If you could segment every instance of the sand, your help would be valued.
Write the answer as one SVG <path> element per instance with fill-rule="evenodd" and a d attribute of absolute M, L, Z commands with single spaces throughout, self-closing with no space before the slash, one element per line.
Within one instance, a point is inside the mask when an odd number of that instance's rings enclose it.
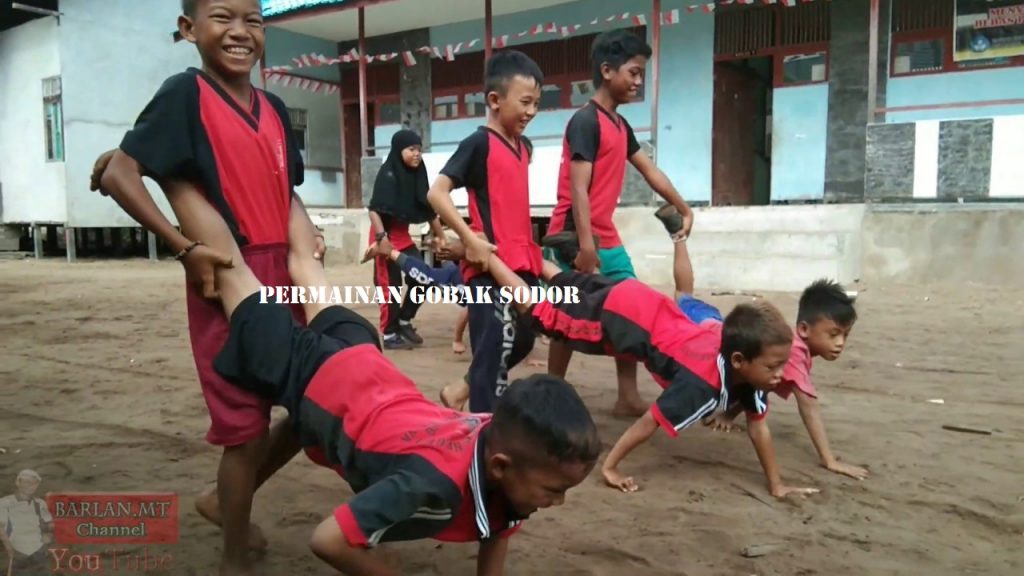
<path fill-rule="evenodd" d="M 817 362 L 814 373 L 834 451 L 847 461 L 870 466 L 871 477 L 861 482 L 822 470 L 793 403 L 773 399 L 770 423 L 784 478 L 790 483 L 817 486 L 822 494 L 779 502 L 770 496 L 746 434 L 693 429 L 674 440 L 661 433 L 626 460 L 622 469 L 641 482 L 641 492 L 623 495 L 602 486 L 597 472 L 570 494 L 563 508 L 540 511 L 513 541 L 506 574 L 855 575 L 908 574 L 999 575 L 1024 574 L 1024 424 L 1022 291 L 993 290 L 978 286 L 859 286 L 861 319 L 842 358 L 833 363 Z M 215 574 L 221 546 L 219 533 L 192 510 L 194 495 L 213 481 L 220 452 L 203 442 L 208 423 L 187 340 L 182 273 L 175 262 L 97 261 L 69 265 L 60 260 L 0 261 L 0 493 L 10 493 L 17 470 L 32 467 L 44 477 L 41 491 L 169 491 L 181 495 L 180 543 L 149 549 L 173 555 L 172 568 L 150 574 Z M 271 542 L 259 565 L 261 575 L 332 574 L 307 549 L 314 525 L 351 494 L 343 481 L 299 456 L 258 492 L 253 515 Z M 433 400 L 444 383 L 463 374 L 469 359 L 450 353 L 450 330 L 459 310 L 453 305 L 427 305 L 417 321 L 425 348 L 388 354 Z M 380 552 L 409 574 L 474 574 L 476 546 L 422 542 L 384 546 Z M 576 356 L 569 375 L 594 413 L 607 446 L 630 424 L 610 417 L 615 385 L 611 359 Z M 366 284 L 371 280 L 370 268 L 329 266 L 334 283 Z M 796 294 L 765 294 L 791 318 L 795 313 Z M 742 557 L 743 547 L 767 542 L 783 545 L 764 557 Z M 641 388 L 646 400 L 654 400 L 659 389 L 641 367 Z M 944 424 L 980 427 L 994 432 L 983 436 L 942 429 Z M 714 295 L 698 293 L 724 309 L 744 297 Z M 364 305 L 359 311 L 376 322 L 376 308 Z M 519 367 L 513 376 L 537 370 Z"/>

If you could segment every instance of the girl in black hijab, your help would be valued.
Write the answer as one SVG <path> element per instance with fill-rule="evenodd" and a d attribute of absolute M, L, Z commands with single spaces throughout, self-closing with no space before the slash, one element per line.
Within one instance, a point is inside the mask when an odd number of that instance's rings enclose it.
<path fill-rule="evenodd" d="M 371 247 L 375 247 L 374 284 L 383 288 L 402 285 L 402 275 L 400 267 L 388 258 L 392 249 L 420 258 L 418 248 L 409 233 L 409 225 L 430 222 L 432 231 L 439 242 L 443 242 L 444 236 L 440 221 L 426 199 L 429 186 L 427 171 L 422 160 L 422 140 L 414 131 L 402 129 L 392 136 L 390 151 L 377 176 L 369 206 L 369 213 L 372 225 Z M 406 292 L 402 303 L 386 302 L 381 304 L 380 329 L 384 337 L 383 347 L 390 349 L 406 349 L 424 343 L 412 324 L 420 305 L 410 299 L 411 288 L 421 285 L 406 274 L 405 278 Z"/>

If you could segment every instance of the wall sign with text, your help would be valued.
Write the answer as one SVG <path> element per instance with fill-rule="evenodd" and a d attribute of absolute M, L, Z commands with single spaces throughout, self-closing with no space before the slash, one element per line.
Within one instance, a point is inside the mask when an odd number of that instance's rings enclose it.
<path fill-rule="evenodd" d="M 956 0 L 954 27 L 954 61 L 961 61 L 985 59 L 1005 58 L 1024 55 L 1024 0 Z"/>

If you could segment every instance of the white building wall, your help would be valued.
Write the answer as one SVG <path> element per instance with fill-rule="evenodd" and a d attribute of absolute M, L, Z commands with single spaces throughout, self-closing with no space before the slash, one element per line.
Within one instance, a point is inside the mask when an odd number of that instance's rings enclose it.
<path fill-rule="evenodd" d="M 0 194 L 2 198 L 0 221 L 7 223 L 26 223 L 34 221 L 48 221 L 63 222 L 66 216 L 65 193 L 65 162 L 47 162 L 42 79 L 60 74 L 58 43 L 59 29 L 55 18 L 49 17 L 32 21 L 0 33 Z"/>
<path fill-rule="evenodd" d="M 135 226 L 135 222 L 110 199 L 88 190 L 88 182 L 95 158 L 104 151 L 117 147 L 126 131 L 131 128 L 139 114 L 166 78 L 191 66 L 201 66 L 195 45 L 185 42 L 174 43 L 172 34 L 176 29 L 181 3 L 172 1 L 104 0 L 102 10 L 97 10 L 96 0 L 61 0 L 62 13 L 59 41 L 64 93 L 64 113 L 67 167 L 67 224 L 73 227 L 102 227 Z M 150 192 L 171 222 L 176 222 L 163 195 L 155 184 L 147 181 Z"/>

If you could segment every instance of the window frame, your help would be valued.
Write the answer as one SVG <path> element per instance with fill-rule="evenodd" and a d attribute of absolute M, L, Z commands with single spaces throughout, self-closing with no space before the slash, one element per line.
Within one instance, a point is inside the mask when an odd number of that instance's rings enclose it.
<path fill-rule="evenodd" d="M 954 45 L 953 30 L 944 27 L 920 30 L 896 32 L 891 32 L 891 45 L 889 55 L 889 78 L 900 78 L 929 75 L 967 72 L 1017 67 L 1024 66 L 1024 55 L 1009 57 L 1006 62 L 997 64 L 961 67 L 954 59 Z M 897 45 L 926 41 L 941 41 L 943 48 L 943 60 L 940 69 L 905 72 L 898 73 L 894 72 L 897 52 Z"/>

